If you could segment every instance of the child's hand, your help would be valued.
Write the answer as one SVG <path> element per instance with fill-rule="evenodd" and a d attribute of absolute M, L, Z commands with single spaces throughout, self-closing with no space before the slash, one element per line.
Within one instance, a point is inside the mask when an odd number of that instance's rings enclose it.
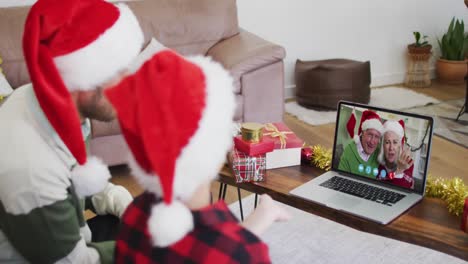
<path fill-rule="evenodd" d="M 245 228 L 249 230 L 253 233 L 259 236 L 273 223 L 279 221 L 285 221 L 291 218 L 290 214 L 267 194 L 260 195 L 260 203 L 257 207 L 248 217 L 242 224 Z"/>
<path fill-rule="evenodd" d="M 267 194 L 263 194 L 261 195 L 260 196 L 260 202 L 256 210 L 260 210 L 264 216 L 269 218 L 272 222 L 281 221 L 286 221 L 290 219 L 291 215 L 281 206 L 275 201 Z"/>

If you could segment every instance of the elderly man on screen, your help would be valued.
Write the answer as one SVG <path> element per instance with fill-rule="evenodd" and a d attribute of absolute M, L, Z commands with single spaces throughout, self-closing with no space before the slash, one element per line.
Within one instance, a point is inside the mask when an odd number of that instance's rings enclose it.
<path fill-rule="evenodd" d="M 379 164 L 377 159 L 379 151 L 381 135 L 382 135 L 383 127 L 381 120 L 378 114 L 369 110 L 365 110 L 362 114 L 357 135 L 354 135 L 354 129 L 356 121 L 353 113 L 347 124 L 347 131 L 354 140 L 345 147 L 339 163 L 338 169 L 342 171 L 369 177 L 374 178 L 378 175 L 378 170 Z"/>

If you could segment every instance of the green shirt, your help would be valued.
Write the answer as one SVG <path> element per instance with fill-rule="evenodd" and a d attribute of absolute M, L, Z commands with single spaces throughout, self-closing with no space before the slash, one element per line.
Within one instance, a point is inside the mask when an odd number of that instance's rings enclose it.
<path fill-rule="evenodd" d="M 364 176 L 371 178 L 375 178 L 376 176 L 374 173 L 375 169 L 378 171 L 379 164 L 377 158 L 380 148 L 378 148 L 372 153 L 367 161 L 364 161 L 359 154 L 355 142 L 353 141 L 346 146 L 340 159 L 340 162 L 338 168 L 340 170 L 351 173 Z"/>

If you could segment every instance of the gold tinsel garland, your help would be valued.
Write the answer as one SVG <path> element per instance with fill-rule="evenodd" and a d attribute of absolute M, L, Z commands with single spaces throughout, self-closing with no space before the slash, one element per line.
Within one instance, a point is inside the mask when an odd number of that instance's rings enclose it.
<path fill-rule="evenodd" d="M 332 153 L 331 149 L 327 149 L 320 145 L 315 145 L 317 146 L 311 146 L 312 152 L 312 156 L 311 163 L 321 169 L 323 169 L 327 171 L 330 170 L 331 166 Z"/>
<path fill-rule="evenodd" d="M 464 184 L 463 180 L 459 178 L 447 179 L 429 176 L 426 185 L 426 193 L 427 197 L 438 198 L 444 200 L 447 204 L 448 211 L 457 216 L 462 216 L 465 200 L 468 196 L 468 186 Z M 327 149 L 319 145 L 311 146 L 310 147 L 312 151 L 311 160 L 310 159 L 311 164 L 320 168 L 328 171 L 331 167 L 332 153 L 331 149 Z"/>
<path fill-rule="evenodd" d="M 463 215 L 463 209 L 465 200 L 468 196 L 468 188 L 460 178 L 444 179 L 439 177 L 435 178 L 436 177 L 429 176 L 426 185 L 426 193 L 427 197 L 439 198 L 443 200 L 447 203 L 447 207 L 449 212 L 457 216 Z"/>

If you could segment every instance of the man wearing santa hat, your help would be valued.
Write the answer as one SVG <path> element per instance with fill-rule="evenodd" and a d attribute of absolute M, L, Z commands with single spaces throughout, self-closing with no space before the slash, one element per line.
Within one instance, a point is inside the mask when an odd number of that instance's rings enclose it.
<path fill-rule="evenodd" d="M 235 107 L 232 79 L 222 66 L 208 58 L 199 56 L 185 58 L 166 48 L 156 53 L 135 73 L 105 92 L 116 110 L 122 133 L 133 155 L 129 161 L 132 173 L 147 191 L 133 201 L 122 217 L 122 225 L 116 244 L 116 263 L 270 263 L 268 246 L 260 240 L 258 235 L 274 222 L 288 219 L 289 215 L 268 196 L 262 196 L 258 208 L 240 225 L 223 200 L 210 205 L 210 184 L 216 177 L 226 158 L 226 154 L 232 147 L 233 118 Z"/>
<path fill-rule="evenodd" d="M 378 168 L 379 164 L 377 158 L 379 152 L 376 150 L 379 148 L 383 127 L 381 120 L 378 114 L 370 110 L 366 110 L 362 113 L 357 136 L 354 132 L 356 122 L 354 110 L 347 124 L 347 130 L 350 136 L 354 140 L 345 147 L 339 163 L 338 169 L 342 171 L 360 175 L 373 178 L 376 178 L 378 174 Z"/>
<path fill-rule="evenodd" d="M 122 186 L 115 186 L 109 183 L 110 174 L 106 166 L 95 157 L 87 157 L 84 139 L 89 132 L 89 125 L 86 118 L 94 118 L 105 121 L 114 118 L 115 112 L 102 94 L 104 88 L 116 80 L 140 51 L 144 39 L 136 17 L 126 5 L 114 5 L 102 0 L 39 0 L 31 8 L 26 21 L 23 38 L 23 51 L 32 83 L 18 88 L 0 108 L 0 118 L 2 125 L 0 132 L 0 144 L 2 151 L 0 162 L 0 260 L 8 262 L 57 263 L 112 263 L 115 242 L 110 241 L 97 243 L 83 217 L 83 208 L 80 198 L 95 195 L 88 201 L 97 214 L 111 214 L 119 217 L 133 198 Z"/>

